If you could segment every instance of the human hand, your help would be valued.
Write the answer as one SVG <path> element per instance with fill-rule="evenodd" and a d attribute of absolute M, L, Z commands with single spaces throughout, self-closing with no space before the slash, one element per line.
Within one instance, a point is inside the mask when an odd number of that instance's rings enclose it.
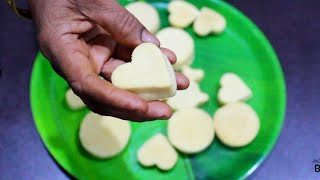
<path fill-rule="evenodd" d="M 130 92 L 116 88 L 109 81 L 113 70 L 118 66 L 130 60 L 130 56 L 133 48 L 144 42 L 148 42 L 160 45 L 158 39 L 146 30 L 141 23 L 115 0 L 28 0 L 37 29 L 40 48 L 44 56 L 48 58 L 55 71 L 65 79 L 76 94 L 83 100 L 90 110 L 99 114 L 113 116 L 128 120 L 137 121 L 144 121 L 158 119 L 167 119 L 172 115 L 172 111 L 166 103 L 159 101 L 147 102 L 136 95 Z M 189 84 L 188 79 L 180 73 L 176 73 L 178 89 L 186 89 Z M 176 60 L 174 53 L 167 49 L 161 49 L 173 64 Z M 99 75 L 105 78 L 106 80 L 99 78 Z"/>

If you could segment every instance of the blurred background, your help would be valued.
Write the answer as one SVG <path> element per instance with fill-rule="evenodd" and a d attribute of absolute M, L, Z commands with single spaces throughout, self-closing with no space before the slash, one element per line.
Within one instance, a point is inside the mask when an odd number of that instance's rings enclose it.
<path fill-rule="evenodd" d="M 320 0 L 314 0 L 262 0 L 258 1 L 248 0 L 225 0 L 247 15 L 265 34 L 270 41 L 277 53 L 285 75 L 287 90 L 287 112 L 282 132 L 272 152 L 257 170 L 249 179 L 320 179 L 320 172 L 315 172 L 313 159 L 320 159 L 320 144 L 318 140 L 320 136 L 320 110 L 319 106 L 320 98 L 320 21 Z M 59 167 L 49 155 L 41 141 L 34 124 L 31 112 L 29 98 L 29 91 L 30 77 L 34 60 L 38 50 L 35 30 L 32 22 L 18 17 L 9 9 L 5 1 L 1 1 L 0 6 L 0 101 L 0 179 L 34 179 L 69 179 L 68 175 Z"/>

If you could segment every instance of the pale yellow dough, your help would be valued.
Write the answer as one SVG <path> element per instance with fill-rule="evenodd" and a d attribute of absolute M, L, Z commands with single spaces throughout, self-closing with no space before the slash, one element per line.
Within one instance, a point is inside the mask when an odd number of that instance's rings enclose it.
<path fill-rule="evenodd" d="M 171 26 L 179 28 L 183 28 L 187 27 L 193 23 L 193 22 L 196 18 L 199 12 L 197 8 L 193 5 L 187 2 L 188 1 L 183 1 L 177 0 L 179 1 L 171 1 L 168 6 L 169 16 L 169 21 Z"/>
<path fill-rule="evenodd" d="M 187 76 L 190 80 L 192 80 L 196 82 L 200 82 L 203 79 L 204 75 L 204 71 L 201 69 L 193 69 L 187 66 L 182 69 L 182 73 Z"/>
<path fill-rule="evenodd" d="M 154 34 L 155 33 L 159 30 L 160 26 L 160 19 L 159 14 L 155 8 L 151 5 L 145 2 L 132 2 L 126 6 L 126 9 L 136 17 L 150 32 Z"/>
<path fill-rule="evenodd" d="M 220 34 L 221 33 L 225 30 L 227 23 L 225 19 L 221 14 L 214 10 L 206 7 L 203 7 L 200 11 L 200 12 L 198 16 L 193 25 L 194 32 L 198 35 L 201 36 L 206 36 L 212 33 L 216 34 Z"/>
<path fill-rule="evenodd" d="M 143 43 L 134 49 L 132 56 L 132 61 L 119 66 L 116 68 L 111 77 L 112 83 L 117 87 L 134 92 L 147 101 L 151 101 L 171 97 L 175 95 L 177 88 L 176 80 L 174 71 L 171 64 L 167 58 L 156 45 L 149 43 Z"/>
<path fill-rule="evenodd" d="M 90 111 L 85 117 L 82 122 L 80 128 L 79 135 L 80 141 L 83 147 L 91 154 L 96 157 L 101 158 L 110 158 L 115 156 L 121 152 L 127 145 L 130 138 L 131 133 L 131 129 L 130 125 L 128 121 L 123 120 L 113 117 L 107 116 L 103 116 L 96 114 Z"/>
<path fill-rule="evenodd" d="M 196 107 L 201 105 L 205 103 L 209 100 L 209 96 L 205 93 L 202 92 L 199 86 L 196 82 L 192 81 L 190 81 L 190 83 L 189 87 L 185 90 L 181 90 L 177 91 L 176 95 L 172 97 L 167 99 L 167 104 L 174 110 L 186 108 Z"/>
<path fill-rule="evenodd" d="M 72 110 L 76 110 L 86 107 L 85 103 L 81 100 L 81 98 L 76 95 L 72 90 L 71 88 L 67 91 L 66 96 L 66 101 L 68 105 Z"/>
<path fill-rule="evenodd" d="M 177 161 L 178 157 L 178 155 L 174 148 L 170 144 L 165 136 L 161 134 L 157 134 L 148 140 L 142 145 L 138 151 L 137 156 L 139 163 L 147 167 L 154 166 L 154 165 L 158 167 L 159 169 L 167 171 L 168 170 L 172 169 L 175 165 Z"/>
<path fill-rule="evenodd" d="M 234 103 L 228 104 L 220 108 L 215 112 L 214 117 L 214 127 L 217 137 L 226 145 L 232 147 L 242 147 L 249 144 L 254 140 L 258 133 L 260 128 L 260 124 L 258 116 L 254 110 L 248 105 L 244 103 L 238 102 Z"/>
<path fill-rule="evenodd" d="M 194 46 L 194 42 L 192 37 L 185 31 L 181 29 L 170 27 L 160 30 L 156 35 L 156 36 L 159 40 L 161 44 L 161 48 L 162 47 L 166 48 L 174 52 L 177 57 L 177 61 L 175 65 L 173 66 L 175 70 L 180 70 L 185 66 L 186 66 L 190 65 L 193 61 L 195 53 Z"/>
<path fill-rule="evenodd" d="M 214 138 L 214 134 L 213 123 L 212 119 L 209 114 L 204 111 L 200 109 L 192 108 L 185 108 L 187 109 L 182 109 L 175 112 L 171 118 L 169 119 L 168 124 L 167 131 L 169 140 L 172 145 L 179 150 L 187 154 L 192 154 L 200 152 L 207 148 L 210 145 Z"/>
<path fill-rule="evenodd" d="M 246 101 L 252 97 L 252 92 L 250 89 L 239 76 L 233 73 L 226 73 L 221 77 L 220 81 L 220 85 L 221 87 L 219 90 L 218 95 L 218 99 L 221 104 L 226 104 L 234 102 L 242 101 Z"/>

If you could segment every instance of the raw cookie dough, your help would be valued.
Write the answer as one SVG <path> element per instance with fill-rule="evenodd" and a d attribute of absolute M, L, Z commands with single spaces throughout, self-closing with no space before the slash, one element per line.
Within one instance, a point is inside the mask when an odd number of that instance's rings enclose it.
<path fill-rule="evenodd" d="M 226 21 L 224 17 L 219 13 L 209 8 L 205 7 L 203 7 L 200 11 L 200 12 L 193 25 L 193 28 L 196 34 L 200 36 L 206 36 L 212 33 L 216 34 L 220 34 L 221 33 L 225 30 L 227 22 Z"/>
<path fill-rule="evenodd" d="M 151 101 L 171 97 L 175 95 L 177 88 L 176 80 L 174 71 L 169 61 L 165 55 L 161 51 L 157 46 L 151 43 L 144 43 L 135 48 L 132 54 L 132 61 L 119 66 L 115 70 L 112 74 L 111 79 L 112 83 L 117 87 L 134 92 L 146 100 Z"/>
<path fill-rule="evenodd" d="M 178 0 L 180 1 L 171 1 L 168 6 L 169 16 L 169 22 L 171 26 L 179 28 L 183 28 L 187 27 L 193 23 L 199 13 L 198 9 L 193 5 L 189 3 L 186 1 L 182 1 Z"/>
<path fill-rule="evenodd" d="M 217 137 L 226 145 L 232 147 L 241 147 L 246 145 L 250 143 L 254 140 L 257 135 L 259 131 L 260 125 L 259 119 L 256 113 L 250 106 L 246 104 L 241 102 L 228 104 L 218 109 L 214 115 L 214 127 Z"/>
<path fill-rule="evenodd" d="M 233 73 L 226 73 L 221 77 L 220 81 L 220 85 L 221 87 L 219 90 L 218 95 L 218 99 L 221 104 L 226 104 L 239 101 L 245 101 L 251 98 L 252 96 L 252 92 L 248 86 L 243 82 L 239 76 Z"/>
<path fill-rule="evenodd" d="M 138 19 L 146 28 L 148 30 L 152 33 L 154 34 L 155 33 L 159 30 L 160 26 L 160 20 L 159 15 L 156 9 L 151 5 L 147 3 L 143 2 L 132 2 L 126 6 L 126 9 Z"/>
<path fill-rule="evenodd" d="M 200 82 L 203 79 L 204 75 L 204 71 L 201 69 L 193 69 L 187 66 L 182 69 L 182 73 L 187 76 L 190 80 L 192 80 L 196 82 Z"/>
<path fill-rule="evenodd" d="M 167 99 L 167 104 L 174 110 L 186 108 L 196 107 L 201 105 L 208 101 L 209 100 L 209 96 L 205 93 L 202 92 L 199 86 L 196 82 L 192 81 L 190 81 L 190 83 L 189 87 L 185 90 L 181 90 L 177 91 L 176 95 L 172 97 Z"/>
<path fill-rule="evenodd" d="M 169 119 L 168 124 L 167 131 L 169 140 L 173 146 L 184 153 L 189 154 L 197 153 L 205 149 L 210 145 L 214 138 L 214 134 L 213 123 L 212 119 L 209 114 L 204 111 L 200 109 L 192 108 L 185 108 L 187 109 L 182 109 L 175 112 L 171 118 Z"/>
<path fill-rule="evenodd" d="M 174 148 L 170 144 L 165 136 L 161 134 L 157 134 L 144 143 L 140 149 L 138 151 L 137 156 L 139 163 L 146 167 L 155 166 L 162 170 L 168 170 L 172 169 L 175 165 L 177 161 L 178 157 L 178 155 Z"/>
<path fill-rule="evenodd" d="M 82 101 L 80 97 L 79 97 L 73 92 L 71 88 L 67 91 L 66 96 L 66 101 L 68 105 L 72 110 L 76 110 L 86 107 L 86 106 L 83 101 Z"/>
<path fill-rule="evenodd" d="M 129 122 L 124 120 L 109 116 L 103 116 L 96 114 L 90 111 L 85 117 L 82 122 L 80 128 L 79 135 L 80 141 L 83 147 L 91 154 L 96 157 L 101 158 L 110 158 L 120 153 L 126 146 L 129 140 L 131 133 L 131 128 Z"/>
<path fill-rule="evenodd" d="M 161 44 L 161 48 L 162 47 L 172 50 L 175 53 L 177 57 L 177 61 L 175 65 L 173 65 L 174 69 L 178 70 L 182 69 L 183 66 L 186 66 L 191 64 L 194 58 L 195 51 L 194 48 L 194 42 L 192 37 L 185 31 L 181 29 L 170 27 L 160 30 L 156 35 L 156 36 L 159 40 Z"/>

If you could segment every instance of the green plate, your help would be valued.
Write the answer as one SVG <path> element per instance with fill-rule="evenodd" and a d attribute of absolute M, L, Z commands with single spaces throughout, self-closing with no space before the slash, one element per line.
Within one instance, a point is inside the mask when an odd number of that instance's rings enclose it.
<path fill-rule="evenodd" d="M 88 111 L 87 109 L 74 112 L 67 107 L 64 96 L 68 88 L 67 83 L 53 71 L 47 60 L 39 53 L 34 65 L 31 84 L 31 102 L 33 114 L 37 128 L 46 147 L 59 164 L 71 174 L 80 179 L 136 179 L 140 180 L 161 179 L 243 179 L 253 172 L 269 153 L 273 147 L 280 133 L 285 111 L 285 84 L 281 68 L 276 55 L 268 41 L 257 27 L 246 17 L 233 7 L 222 1 L 198 0 L 191 0 L 198 7 L 207 6 L 220 12 L 226 17 L 228 24 L 226 31 L 220 36 L 209 36 L 205 38 L 199 38 L 192 32 L 192 28 L 186 29 L 195 40 L 196 56 L 192 67 L 204 69 L 206 75 L 201 84 L 201 89 L 210 95 L 210 101 L 201 107 L 212 115 L 219 106 L 216 99 L 219 86 L 219 79 L 224 72 L 234 72 L 241 76 L 250 87 L 254 94 L 253 98 L 248 102 L 257 112 L 261 120 L 261 130 L 253 143 L 243 148 L 232 149 L 224 146 L 216 139 L 209 148 L 199 154 L 188 156 L 180 154 L 177 165 L 171 171 L 165 172 L 152 168 L 144 168 L 139 165 L 136 158 L 137 149 L 149 138 L 157 132 L 166 133 L 166 121 L 157 121 L 145 123 L 132 123 L 132 136 L 127 147 L 121 154 L 109 160 L 97 160 L 86 153 L 79 144 L 78 135 L 79 124 Z M 150 3 L 157 7 L 161 15 L 162 28 L 168 26 L 166 9 L 168 1 L 151 0 Z M 130 1 L 122 0 L 121 3 L 125 5 Z"/>

